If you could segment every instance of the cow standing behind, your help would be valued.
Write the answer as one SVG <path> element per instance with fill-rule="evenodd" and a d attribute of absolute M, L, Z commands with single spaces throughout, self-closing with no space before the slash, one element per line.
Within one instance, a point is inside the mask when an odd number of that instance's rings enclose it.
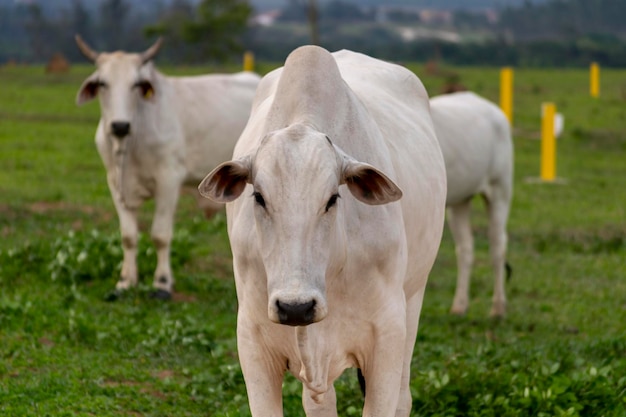
<path fill-rule="evenodd" d="M 491 258 L 495 279 L 491 313 L 492 317 L 504 317 L 506 310 L 505 281 L 507 238 L 506 228 L 513 191 L 513 147 L 510 125 L 504 113 L 494 104 L 472 92 L 459 92 L 431 98 L 431 113 L 446 165 L 448 189 L 447 197 L 448 215 L 447 220 L 455 242 L 458 270 L 456 291 L 451 309 L 453 314 L 465 314 L 468 308 L 470 276 L 474 257 L 473 239 L 470 221 L 470 209 L 472 198 L 480 194 L 486 202 L 489 220 L 489 238 Z"/>
<path fill-rule="evenodd" d="M 200 193 L 218 202 L 230 202 L 226 208 L 239 306 L 237 324 L 238 351 L 253 416 L 282 416 L 282 382 L 285 371 L 291 371 L 303 384 L 303 403 L 307 416 L 337 416 L 334 382 L 347 367 L 359 367 L 366 383 L 363 416 L 408 416 L 412 403 L 409 387 L 411 360 L 426 283 L 438 250 L 444 221 L 446 184 L 445 167 L 429 113 L 428 95 L 417 77 L 404 68 L 349 51 L 332 53 L 316 46 L 304 46 L 291 53 L 283 66 L 264 77 L 259 85 L 249 121 L 235 149 L 233 160 L 217 167 L 200 183 Z"/>
<path fill-rule="evenodd" d="M 121 275 L 111 299 L 115 298 L 124 290 L 138 283 L 136 259 L 138 238 L 137 214 L 141 203 L 150 198 L 155 198 L 155 210 L 151 233 L 157 254 L 157 265 L 154 276 L 155 297 L 165 299 L 171 296 L 174 280 L 170 265 L 170 247 L 175 213 L 181 186 L 192 186 L 197 196 L 197 185 L 204 176 L 221 162 L 230 159 L 235 144 L 247 121 L 254 93 L 260 77 L 254 73 L 220 74 L 189 77 L 169 77 L 160 73 L 151 61 L 161 45 L 160 40 L 143 53 L 98 53 L 89 48 L 78 35 L 76 41 L 81 51 L 96 64 L 97 70 L 84 81 L 77 95 L 77 104 L 82 104 L 99 96 L 101 116 L 96 133 L 96 144 L 107 172 L 107 180 L 119 218 L 124 256 Z M 218 210 L 220 206 L 198 197 L 202 208 L 209 214 Z"/>

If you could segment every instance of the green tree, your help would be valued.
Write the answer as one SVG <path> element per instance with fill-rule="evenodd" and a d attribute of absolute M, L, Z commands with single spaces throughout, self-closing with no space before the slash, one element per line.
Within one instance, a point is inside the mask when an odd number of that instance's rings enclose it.
<path fill-rule="evenodd" d="M 182 38 L 199 47 L 197 57 L 206 59 L 220 61 L 224 61 L 243 51 L 241 37 L 247 27 L 247 22 L 252 12 L 252 8 L 247 0 L 202 0 L 197 7 L 195 19 L 184 23 L 182 29 Z"/>
<path fill-rule="evenodd" d="M 144 33 L 146 37 L 165 36 L 167 47 L 160 52 L 159 56 L 173 62 L 188 61 L 193 61 L 194 53 L 194 48 L 188 44 L 184 37 L 184 28 L 186 24 L 194 18 L 194 7 L 189 0 L 174 0 L 170 6 L 162 11 L 158 18 L 158 23 L 144 27 Z"/>

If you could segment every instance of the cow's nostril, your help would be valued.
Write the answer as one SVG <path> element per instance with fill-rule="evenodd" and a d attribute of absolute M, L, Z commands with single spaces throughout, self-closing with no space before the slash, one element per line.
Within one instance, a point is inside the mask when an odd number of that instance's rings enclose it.
<path fill-rule="evenodd" d="M 316 302 L 314 300 L 304 303 L 284 303 L 277 299 L 276 304 L 278 313 L 278 317 L 281 324 L 297 326 L 307 325 L 313 323 L 314 319 Z"/>
<path fill-rule="evenodd" d="M 121 138 L 122 138 L 129 134 L 130 130 L 130 123 L 128 122 L 112 122 L 111 125 L 112 132 L 116 137 Z"/>

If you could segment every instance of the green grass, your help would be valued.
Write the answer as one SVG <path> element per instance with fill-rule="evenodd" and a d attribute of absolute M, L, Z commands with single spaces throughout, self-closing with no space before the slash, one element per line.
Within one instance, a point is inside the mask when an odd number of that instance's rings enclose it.
<path fill-rule="evenodd" d="M 116 304 L 102 299 L 113 288 L 121 260 L 117 222 L 93 139 L 99 111 L 96 102 L 79 108 L 73 103 L 77 89 L 93 68 L 83 65 L 64 75 L 45 75 L 41 67 L 0 68 L 0 414 L 10 416 L 249 416 L 244 385 L 236 354 L 235 328 L 236 301 L 224 215 L 205 221 L 190 198 L 181 199 L 173 248 L 177 298 L 166 304 L 148 298 L 155 255 L 147 236 L 141 238 L 139 263 L 142 285 Z M 626 70 L 602 70 L 602 97 L 589 99 L 586 70 L 520 70 L 515 72 L 515 195 L 510 221 L 509 261 L 515 270 L 507 288 L 509 303 L 508 318 L 499 322 L 488 319 L 492 284 L 486 237 L 487 223 L 480 199 L 475 200 L 474 223 L 477 250 L 470 310 L 463 318 L 449 316 L 456 275 L 453 245 L 447 228 L 428 287 L 413 361 L 412 386 L 415 416 L 626 416 Z M 539 183 L 539 111 L 544 101 L 553 101 L 565 116 L 565 130 L 558 142 L 557 183 Z M 445 75 L 428 75 L 422 65 L 409 65 L 423 80 L 432 96 L 442 90 L 446 73 L 455 72 L 464 85 L 498 103 L 498 68 L 443 68 Z M 339 415 L 359 415 L 362 402 L 354 371 L 347 371 L 337 383 Z M 299 382 L 287 376 L 284 386 L 286 416 L 302 416 Z M 166 74 L 200 73 L 202 68 L 166 68 Z M 141 217 L 142 230 L 149 230 L 150 203 Z"/>

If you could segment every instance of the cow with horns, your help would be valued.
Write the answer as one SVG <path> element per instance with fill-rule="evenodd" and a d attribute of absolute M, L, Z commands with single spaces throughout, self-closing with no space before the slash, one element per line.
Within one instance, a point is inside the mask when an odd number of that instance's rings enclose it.
<path fill-rule="evenodd" d="M 175 212 L 181 188 L 191 186 L 197 196 L 197 185 L 208 172 L 231 157 L 234 146 L 248 119 L 252 101 L 260 77 L 254 73 L 216 74 L 188 77 L 170 77 L 159 72 L 152 62 L 162 43 L 161 38 L 143 53 L 114 52 L 110 53 L 93 51 L 77 34 L 76 41 L 82 53 L 96 64 L 97 70 L 85 80 L 79 90 L 76 101 L 80 105 L 99 97 L 101 115 L 95 137 L 97 148 L 106 170 L 108 184 L 119 219 L 123 251 L 123 261 L 120 278 L 110 299 L 115 299 L 125 290 L 138 284 L 138 273 L 136 260 L 138 239 L 138 209 L 146 199 L 155 198 L 155 209 L 151 233 L 157 256 L 153 296 L 160 299 L 170 299 L 173 288 L 174 280 L 170 264 L 170 250 Z M 201 207 L 209 215 L 220 209 L 220 205 L 198 198 Z"/>

